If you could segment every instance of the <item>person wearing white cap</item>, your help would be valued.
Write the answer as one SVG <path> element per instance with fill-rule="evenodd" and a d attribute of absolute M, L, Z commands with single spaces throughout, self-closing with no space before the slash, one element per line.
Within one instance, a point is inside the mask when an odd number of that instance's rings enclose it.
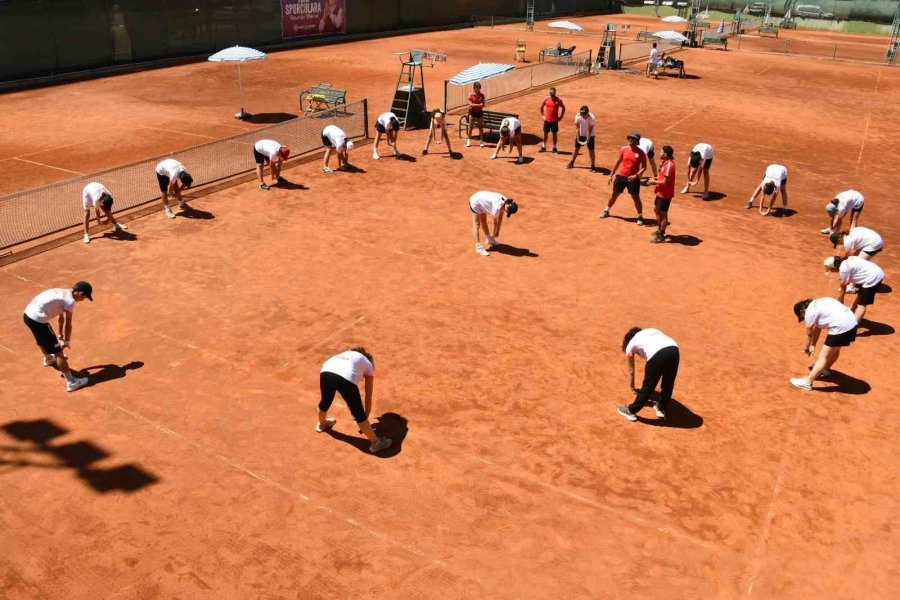
<path fill-rule="evenodd" d="M 820 231 L 823 234 L 829 235 L 835 231 L 839 231 L 844 217 L 849 211 L 851 215 L 850 229 L 857 226 L 859 217 L 863 209 L 865 200 L 862 194 L 855 190 L 847 190 L 837 194 L 826 206 L 826 211 L 830 218 L 830 225 Z"/>
<path fill-rule="evenodd" d="M 524 164 L 522 137 L 521 130 L 521 123 L 516 117 L 508 117 L 503 119 L 499 130 L 500 138 L 491 159 L 496 159 L 500 151 L 504 150 L 508 144 L 508 152 L 512 152 L 514 144 L 518 151 L 518 157 L 515 164 Z"/>
<path fill-rule="evenodd" d="M 397 140 L 401 126 L 399 120 L 395 114 L 391 112 L 385 112 L 378 117 L 375 123 L 376 134 L 373 152 L 373 159 L 379 160 L 378 148 L 384 135 L 387 139 L 388 144 L 393 150 L 395 156 L 400 156 L 400 152 L 397 147 Z"/>
<path fill-rule="evenodd" d="M 665 419 L 668 405 L 671 400 L 680 362 L 680 351 L 676 341 L 657 329 L 633 327 L 626 334 L 623 340 L 622 349 L 627 358 L 630 378 L 629 389 L 637 393 L 632 405 L 618 407 L 617 412 L 630 421 L 636 421 L 638 412 L 648 404 L 657 384 L 661 382 L 659 402 L 653 403 L 657 418 Z M 646 360 L 643 383 L 640 389 L 635 388 L 635 354 Z"/>
<path fill-rule="evenodd" d="M 67 391 L 72 392 L 88 384 L 88 377 L 77 378 L 73 375 L 63 349 L 69 347 L 72 334 L 72 320 L 75 304 L 86 299 L 92 302 L 92 286 L 87 281 L 78 281 L 70 289 L 56 288 L 43 291 L 30 301 L 24 312 L 24 321 L 44 355 L 43 366 L 54 366 L 65 375 Z M 54 332 L 50 322 L 53 318 L 58 318 L 59 338 Z"/>
<path fill-rule="evenodd" d="M 858 256 L 864 260 L 870 261 L 883 250 L 884 244 L 882 237 L 874 230 L 864 227 L 855 227 L 846 233 L 838 231 L 832 233 L 829 239 L 835 249 L 839 243 L 843 240 L 844 253 L 846 257 L 853 256 Z"/>
<path fill-rule="evenodd" d="M 713 148 L 710 144 L 701 142 L 694 146 L 689 156 L 688 179 L 681 193 L 689 193 L 691 186 L 699 184 L 701 175 L 702 175 L 704 188 L 702 199 L 705 200 L 709 199 L 709 173 L 713 160 Z"/>
<path fill-rule="evenodd" d="M 860 321 L 865 317 L 867 306 L 874 304 L 876 293 L 884 278 L 884 272 L 877 264 L 855 256 L 845 258 L 837 256 L 833 256 L 825 259 L 824 263 L 826 272 L 838 272 L 840 282 L 839 301 L 843 302 L 849 283 L 858 286 L 857 295 L 851 307 L 857 320 Z"/>
<path fill-rule="evenodd" d="M 336 154 L 338 163 L 338 171 L 353 166 L 349 163 L 348 152 L 354 147 L 353 142 L 347 139 L 346 133 L 335 125 L 328 125 L 323 130 L 321 134 L 321 140 L 326 149 L 324 157 L 323 172 L 328 173 L 334 172 L 329 166 L 330 158 L 333 151 Z"/>
<path fill-rule="evenodd" d="M 586 146 L 589 154 L 592 173 L 597 170 L 595 163 L 595 130 L 596 120 L 594 115 L 589 110 L 589 106 L 581 106 L 578 114 L 575 119 L 576 130 L 577 134 L 572 157 L 566 168 L 573 168 L 582 146 Z"/>
<path fill-rule="evenodd" d="M 108 189 L 99 182 L 91 182 L 84 187 L 82 194 L 84 217 L 84 233 L 83 240 L 85 244 L 90 243 L 89 226 L 91 212 L 92 208 L 95 212 L 98 225 L 102 225 L 101 214 L 101 209 L 107 218 L 107 221 L 113 225 L 114 231 L 124 231 L 128 227 L 117 222 L 112 213 L 111 208 L 113 204 L 113 199 Z"/>
<path fill-rule="evenodd" d="M 787 209 L 788 203 L 787 180 L 788 171 L 785 166 L 777 164 L 771 164 L 766 169 L 764 177 L 751 196 L 748 201 L 745 208 L 751 209 L 756 198 L 762 194 L 759 207 L 760 213 L 766 216 L 770 212 L 774 205 L 774 203 L 780 193 L 782 197 L 782 210 Z M 771 200 L 766 207 L 766 197 L 771 197 Z"/>
<path fill-rule="evenodd" d="M 658 168 L 655 159 L 654 142 L 649 138 L 642 136 L 639 141 L 639 146 L 644 152 L 647 158 L 648 163 L 655 179 L 658 175 Z"/>
<path fill-rule="evenodd" d="M 824 297 L 825 298 L 801 300 L 794 305 L 794 312 L 799 322 L 804 322 L 807 329 L 807 337 L 803 351 L 809 357 L 814 351 L 822 329 L 828 329 L 828 334 L 818 357 L 806 377 L 790 378 L 790 383 L 794 386 L 811 392 L 813 382 L 820 376 L 831 376 L 830 369 L 839 358 L 842 347 L 848 347 L 857 337 L 858 321 L 851 310 L 834 298 Z"/>
<path fill-rule="evenodd" d="M 193 183 L 193 178 L 179 161 L 170 158 L 164 160 L 157 164 L 155 169 L 165 213 L 168 218 L 174 219 L 175 215 L 168 203 L 168 199 L 170 196 L 176 199 L 180 208 L 184 210 L 189 209 L 181 194 L 182 189 L 187 189 L 191 187 Z"/>
<path fill-rule="evenodd" d="M 392 440 L 385 437 L 378 438 L 368 420 L 371 412 L 375 370 L 373 356 L 362 347 L 357 347 L 329 358 L 322 366 L 320 372 L 320 388 L 321 398 L 318 407 L 318 422 L 315 428 L 317 432 L 325 432 L 333 428 L 337 419 L 326 416 L 337 392 L 341 395 L 359 429 L 368 439 L 370 443 L 369 452 L 376 453 L 392 446 Z M 359 392 L 358 383 L 365 380 L 365 405 Z"/>
<path fill-rule="evenodd" d="M 429 147 L 431 143 L 439 144 L 446 142 L 449 155 L 453 158 L 453 153 L 449 136 L 447 130 L 447 120 L 445 115 L 439 110 L 435 110 L 433 114 L 429 128 L 429 132 L 424 149 L 422 151 L 422 155 L 427 155 L 429 151 Z"/>
<path fill-rule="evenodd" d="M 480 238 L 480 234 L 483 230 L 488 247 L 498 244 L 495 238 L 499 237 L 505 209 L 506 216 L 510 217 L 518 211 L 518 205 L 514 200 L 496 192 L 481 190 L 472 195 L 469 200 L 469 207 L 472 214 L 472 231 L 475 244 L 475 253 L 481 256 L 489 256 L 488 252 L 482 244 Z M 491 215 L 493 222 L 492 232 L 488 230 L 487 215 Z"/>
<path fill-rule="evenodd" d="M 272 181 L 272 185 L 276 186 L 286 181 L 280 175 L 283 162 L 290 156 L 290 148 L 270 139 L 263 139 L 256 142 L 254 146 L 253 152 L 259 184 L 260 190 L 268 190 L 269 186 L 264 181 L 263 172 L 265 164 L 269 165 Z"/>

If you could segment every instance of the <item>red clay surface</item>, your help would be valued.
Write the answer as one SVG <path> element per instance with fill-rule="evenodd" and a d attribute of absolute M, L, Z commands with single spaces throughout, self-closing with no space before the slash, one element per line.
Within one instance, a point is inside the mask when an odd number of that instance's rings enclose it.
<path fill-rule="evenodd" d="M 650 230 L 621 219 L 596 220 L 609 192 L 604 175 L 564 170 L 567 155 L 538 154 L 531 137 L 525 166 L 487 159 L 492 150 L 454 146 L 465 158 L 419 157 L 424 132 L 403 132 L 399 146 L 419 161 L 372 160 L 366 145 L 351 157 L 366 173 L 324 175 L 317 163 L 289 169 L 285 176 L 309 189 L 260 192 L 252 182 L 194 201 L 212 219 L 167 221 L 160 213 L 131 222 L 137 240 L 73 243 L 0 269 L 3 308 L 0 322 L 0 596 L 11 599 L 167 598 L 672 598 L 894 598 L 898 584 L 897 474 L 896 327 L 900 317 L 894 293 L 881 295 L 869 314 L 875 325 L 840 357 L 837 375 L 812 394 L 794 390 L 786 380 L 805 371 L 804 332 L 791 313 L 793 301 L 835 293 L 836 281 L 819 266 L 832 249 L 818 232 L 825 222 L 823 205 L 835 192 L 854 186 L 868 198 L 861 222 L 882 232 L 888 247 L 878 258 L 891 285 L 900 272 L 892 243 L 898 236 L 892 145 L 900 134 L 900 70 L 757 53 L 684 51 L 690 80 L 605 72 L 558 86 L 570 112 L 585 102 L 598 116 L 600 166 L 609 167 L 625 134 L 633 129 L 676 149 L 681 181 L 686 153 L 697 140 L 715 145 L 711 203 L 680 194 L 673 203 L 671 233 L 684 243 L 649 245 Z M 6 96 L 3 153 L 82 172 L 252 126 L 231 120 L 232 69 L 198 64 Z M 477 29 L 281 53 L 247 70 L 248 111 L 294 113 L 294 92 L 324 79 L 385 106 L 397 73 L 391 51 L 419 45 L 447 49 L 452 62 L 428 74 L 430 103 L 438 105 L 438 81 L 477 60 L 503 60 L 522 33 Z M 381 458 L 362 452 L 346 409 L 338 405 L 336 438 L 314 433 L 318 367 L 327 357 L 360 342 L 375 354 L 375 410 L 400 447 Z M 614 408 L 631 400 L 620 338 L 631 325 L 657 326 L 678 340 L 684 356 L 668 428 L 646 411 L 644 423 L 626 423 Z M 91 368 L 96 384 L 68 395 L 56 373 L 43 367 L 19 314 L 36 292 L 84 278 L 94 283 L 96 302 L 78 305 L 70 360 L 75 368 Z M 503 225 L 505 251 L 484 259 L 473 254 L 467 196 L 485 187 L 517 197 L 522 210 Z M 742 208 L 767 163 L 787 164 L 793 217 L 765 218 Z M 522 116 L 526 134 L 539 132 L 538 93 L 499 105 Z M 55 177 L 51 170 L 26 177 L 6 164 L 6 191 Z M 172 131 L 140 130 L 144 146 L 119 140 L 140 126 Z M 564 152 L 573 146 L 569 112 L 560 139 Z M 131 492 L 111 490 L 127 465 Z M 558 35 L 528 36 L 535 52 Z M 627 197 L 614 208 L 614 216 L 633 217 Z"/>

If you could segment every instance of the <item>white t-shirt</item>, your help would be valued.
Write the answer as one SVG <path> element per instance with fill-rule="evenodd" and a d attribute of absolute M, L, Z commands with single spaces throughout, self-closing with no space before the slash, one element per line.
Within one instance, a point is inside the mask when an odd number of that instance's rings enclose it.
<path fill-rule="evenodd" d="M 829 297 L 824 297 L 812 301 L 808 306 L 805 313 L 805 324 L 807 328 L 817 326 L 822 329 L 828 329 L 829 334 L 836 335 L 847 332 L 857 326 L 858 322 L 852 311 L 836 299 Z"/>
<path fill-rule="evenodd" d="M 282 145 L 276 141 L 268 139 L 263 139 L 255 142 L 254 148 L 256 151 L 272 160 L 276 158 L 280 153 Z"/>
<path fill-rule="evenodd" d="M 649 61 L 655 65 L 659 63 L 660 57 L 660 53 L 658 48 L 651 48 Z"/>
<path fill-rule="evenodd" d="M 353 351 L 345 351 L 327 360 L 321 368 L 321 372 L 327 372 L 336 374 L 353 383 L 359 383 L 365 376 L 374 377 L 375 372 L 373 364 L 361 353 Z"/>
<path fill-rule="evenodd" d="M 852 256 L 845 259 L 841 264 L 839 268 L 839 276 L 842 283 L 852 283 L 860 285 L 865 288 L 873 287 L 879 284 L 884 278 L 884 272 L 878 265 L 874 263 L 857 256 Z"/>
<path fill-rule="evenodd" d="M 713 148 L 710 144 L 706 143 L 698 143 L 693 147 L 692 152 L 700 152 L 702 160 L 708 160 L 713 158 Z"/>
<path fill-rule="evenodd" d="M 857 191 L 853 190 L 847 190 L 837 194 L 835 197 L 838 201 L 838 215 L 843 216 L 851 210 L 856 209 L 858 210 L 863 208 L 864 202 L 864 196 Z"/>
<path fill-rule="evenodd" d="M 583 117 L 580 113 L 575 118 L 575 122 L 578 132 L 578 137 L 585 137 L 594 136 L 594 132 L 590 128 L 595 126 L 596 122 L 595 116 L 591 113 Z"/>
<path fill-rule="evenodd" d="M 764 185 L 769 182 L 773 182 L 776 186 L 780 186 L 787 178 L 787 169 L 785 166 L 777 164 L 773 164 L 766 167 L 765 175 L 762 183 Z"/>
<path fill-rule="evenodd" d="M 83 192 L 83 209 L 88 210 L 98 207 L 100 199 L 103 194 L 108 194 L 111 196 L 107 188 L 98 182 L 91 182 L 84 187 Z"/>
<path fill-rule="evenodd" d="M 654 149 L 654 145 L 652 140 L 643 136 L 638 142 L 638 146 L 643 150 L 645 154 L 649 157 L 650 152 Z"/>
<path fill-rule="evenodd" d="M 342 149 L 342 147 L 346 145 L 347 138 L 346 133 L 335 125 L 330 125 L 323 128 L 322 135 L 326 137 L 334 148 L 338 150 Z"/>
<path fill-rule="evenodd" d="M 626 356 L 632 356 L 636 354 L 644 358 L 649 361 L 656 353 L 664 348 L 672 346 L 679 347 L 674 340 L 655 328 L 648 328 L 640 330 L 630 341 L 625 350 Z"/>
<path fill-rule="evenodd" d="M 71 289 L 57 288 L 44 291 L 37 295 L 27 306 L 24 312 L 31 319 L 40 323 L 49 323 L 52 319 L 57 317 L 64 311 L 73 312 L 75 305 L 75 300 Z"/>
<path fill-rule="evenodd" d="M 477 192 L 471 196 L 469 202 L 471 210 L 478 214 L 491 214 L 494 219 L 498 217 L 506 203 L 506 198 L 502 195 L 496 192 L 486 191 L 482 190 Z"/>
<path fill-rule="evenodd" d="M 385 129 L 387 131 L 392 130 L 391 118 L 392 120 L 397 118 L 395 114 L 391 112 L 387 112 L 380 115 L 377 119 L 377 123 L 381 124 Z"/>
<path fill-rule="evenodd" d="M 162 176 L 165 176 L 172 180 L 176 179 L 180 173 L 187 171 L 179 161 L 170 158 L 162 161 L 156 166 L 156 173 Z"/>
<path fill-rule="evenodd" d="M 863 227 L 854 227 L 843 237 L 843 245 L 846 252 L 853 252 L 859 250 L 870 252 L 875 252 L 883 247 L 883 239 L 876 231 Z"/>
<path fill-rule="evenodd" d="M 521 128 L 520 122 L 517 118 L 513 117 L 507 117 L 502 120 L 501 124 L 501 128 L 505 126 L 509 127 L 510 131 L 510 135 L 512 135 Z"/>

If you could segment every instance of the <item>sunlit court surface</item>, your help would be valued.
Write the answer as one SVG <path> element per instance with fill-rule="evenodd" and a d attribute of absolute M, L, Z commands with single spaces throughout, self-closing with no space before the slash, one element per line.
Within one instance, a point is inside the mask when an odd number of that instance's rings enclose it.
<path fill-rule="evenodd" d="M 490 160 L 497 134 L 468 148 L 456 132 L 462 111 L 448 117 L 454 160 L 436 143 L 422 156 L 427 130 L 401 131 L 399 159 L 359 137 L 349 156 L 357 171 L 323 173 L 321 151 L 287 161 L 283 174 L 293 185 L 261 191 L 254 176 L 185 193 L 192 210 L 166 220 L 158 199 L 124 218 L 129 236 L 63 232 L 71 241 L 0 267 L 0 597 L 12 599 L 165 598 L 615 599 L 888 599 L 900 588 L 898 509 L 897 301 L 896 139 L 900 138 L 900 69 L 877 65 L 754 51 L 682 50 L 688 78 L 604 70 L 555 84 L 568 110 L 560 126 L 559 153 L 540 153 L 542 87 L 487 108 L 520 115 L 526 164 L 515 165 L 515 153 Z M 526 66 L 556 42 L 596 52 L 600 38 L 553 32 L 540 24 L 533 33 L 518 25 L 425 33 L 275 52 L 243 68 L 244 107 L 258 118 L 240 122 L 235 68 L 205 61 L 7 94 L 0 115 L 0 193 L 6 194 L 162 155 L 297 116 L 297 93 L 323 81 L 347 90 L 348 103 L 367 98 L 370 139 L 376 117 L 389 109 L 401 64 L 394 53 L 427 47 L 449 56 L 424 73 L 428 108 L 442 106 L 444 80 L 478 62 L 512 63 L 518 40 L 527 39 Z M 791 310 L 797 300 L 837 295 L 838 280 L 821 266 L 835 251 L 824 234 L 827 201 L 846 188 L 860 190 L 867 200 L 859 223 L 882 233 L 885 286 L 830 376 L 808 393 L 788 384 L 814 361 L 803 354 L 805 331 Z M 671 205 L 668 243 L 650 244 L 653 226 L 637 227 L 632 199 L 623 193 L 607 220 L 596 218 L 610 196 L 609 170 L 632 131 L 674 147 L 678 190 L 685 183 L 688 152 L 699 141 L 715 146 L 709 198 L 678 193 Z M 376 370 L 372 423 L 394 446 L 373 455 L 340 399 L 331 410 L 338 423 L 330 433 L 315 432 L 320 367 L 327 358 L 361 344 L 373 354 Z M 669 416 L 661 421 L 647 408 L 631 423 L 615 411 L 633 400 L 621 340 L 631 326 L 659 328 L 679 342 L 682 359 Z M 88 387 L 67 394 L 59 373 L 44 366 L 20 313 L 36 293 L 90 280 L 95 299 L 76 308 L 69 362 L 91 379 Z M 474 254 L 468 196 L 483 188 L 513 197 L 521 208 L 507 220 L 489 258 Z M 743 206 L 772 162 L 789 167 L 790 212 L 765 217 Z M 580 105 L 597 116 L 597 174 L 584 153 L 568 171 Z M 607 15 L 574 19 L 597 35 L 609 21 L 656 25 L 651 17 Z M 644 217 L 652 220 L 653 188 L 643 187 Z M 839 40 L 839 34 L 797 33 L 806 39 Z M 26 218 L 44 219 L 42 205 Z M 79 195 L 57 201 L 80 206 Z"/>

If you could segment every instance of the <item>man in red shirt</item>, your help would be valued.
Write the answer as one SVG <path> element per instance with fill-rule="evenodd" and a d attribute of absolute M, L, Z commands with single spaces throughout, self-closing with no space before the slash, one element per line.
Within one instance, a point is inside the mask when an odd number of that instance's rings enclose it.
<path fill-rule="evenodd" d="M 471 139 L 474 126 L 477 124 L 479 132 L 480 147 L 484 147 L 484 126 L 483 113 L 486 102 L 486 97 L 481 91 L 481 86 L 480 82 L 475 82 L 473 86 L 473 91 L 469 97 L 469 105 L 467 139 L 466 147 L 471 147 L 472 143 Z"/>
<path fill-rule="evenodd" d="M 609 216 L 610 210 L 622 192 L 627 189 L 633 200 L 638 215 L 636 223 L 641 227 L 644 223 L 642 216 L 642 203 L 640 197 L 641 178 L 647 167 L 647 157 L 638 145 L 641 137 L 639 133 L 632 133 L 627 136 L 629 145 L 621 148 L 616 162 L 608 181 L 613 185 L 613 191 L 610 199 L 605 209 L 600 213 L 599 218 L 603 219 Z"/>
<path fill-rule="evenodd" d="M 550 88 L 548 97 L 543 100 L 539 109 L 544 121 L 543 126 L 544 137 L 539 152 L 545 152 L 548 134 L 552 132 L 552 139 L 553 143 L 552 150 L 553 154 L 557 152 L 558 128 L 559 122 L 564 117 L 566 110 L 564 103 L 556 94 L 556 88 Z"/>
<path fill-rule="evenodd" d="M 658 225 L 658 229 L 651 239 L 651 243 L 665 242 L 665 232 L 668 225 L 668 210 L 675 193 L 675 182 L 676 172 L 674 160 L 674 152 L 671 146 L 665 144 L 662 148 L 662 163 L 656 178 L 649 180 L 648 184 L 656 185 L 654 210 Z"/>

